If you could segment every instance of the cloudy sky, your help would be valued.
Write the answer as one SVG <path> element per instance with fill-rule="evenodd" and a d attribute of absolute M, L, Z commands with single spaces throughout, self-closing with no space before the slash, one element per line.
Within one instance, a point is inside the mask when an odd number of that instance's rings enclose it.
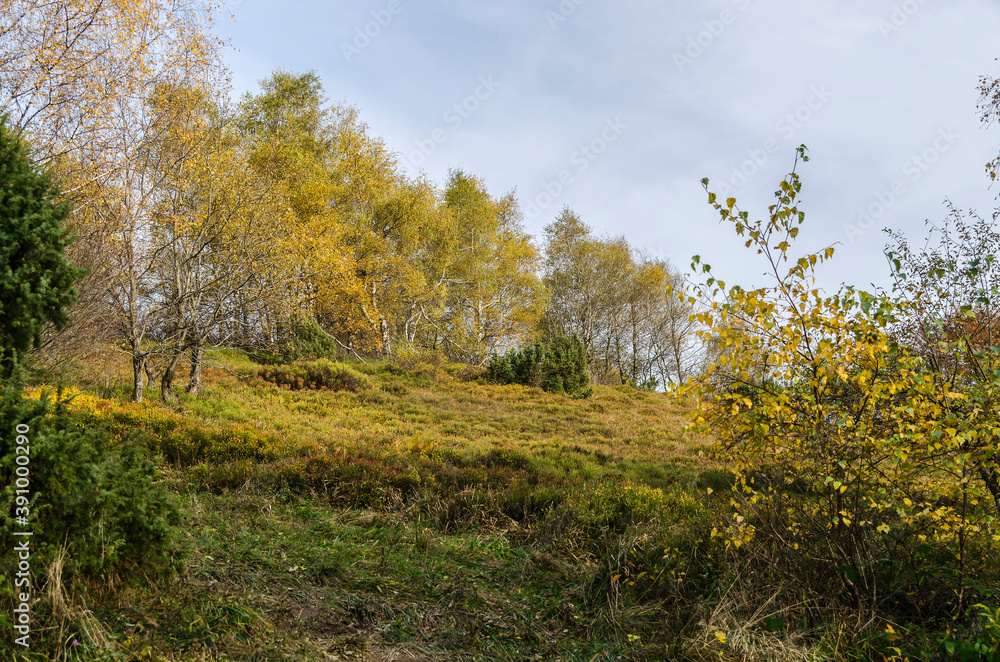
<path fill-rule="evenodd" d="M 228 57 L 237 91 L 251 91 L 274 69 L 318 72 L 331 101 L 356 105 L 374 133 L 382 136 L 407 171 L 442 182 L 456 166 L 483 177 L 494 195 L 517 190 L 528 231 L 536 235 L 567 205 L 600 234 L 625 235 L 634 246 L 686 269 L 697 253 L 728 281 L 762 285 L 763 266 L 708 205 L 700 180 L 708 176 L 714 190 L 732 193 L 753 216 L 765 212 L 780 179 L 793 164 L 795 146 L 807 144 L 812 161 L 800 167 L 807 220 L 799 240 L 803 251 L 838 243 L 836 257 L 820 271 L 821 286 L 887 284 L 882 227 L 897 228 L 919 243 L 926 222 L 945 218 L 944 200 L 991 217 L 1000 187 L 990 188 L 983 166 L 1000 152 L 1000 129 L 983 127 L 976 114 L 978 77 L 1000 75 L 999 4 L 992 0 L 860 0 L 780 2 L 772 0 L 633 0 L 627 3 L 595 0 L 284 0 L 229 0 L 235 21 L 221 20 L 221 30 L 233 47 Z"/>

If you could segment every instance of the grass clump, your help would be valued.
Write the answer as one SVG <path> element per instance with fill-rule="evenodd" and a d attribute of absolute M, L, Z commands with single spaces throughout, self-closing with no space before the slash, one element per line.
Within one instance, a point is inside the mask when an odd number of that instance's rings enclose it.
<path fill-rule="evenodd" d="M 310 362 L 299 362 L 289 365 L 264 368 L 259 373 L 264 380 L 292 390 L 314 390 L 347 391 L 354 393 L 373 391 L 374 386 L 369 377 L 346 365 L 333 362 L 328 359 L 321 359 Z"/>

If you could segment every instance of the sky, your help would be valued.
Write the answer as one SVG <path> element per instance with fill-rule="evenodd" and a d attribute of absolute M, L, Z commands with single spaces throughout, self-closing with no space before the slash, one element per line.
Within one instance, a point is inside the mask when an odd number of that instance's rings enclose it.
<path fill-rule="evenodd" d="M 332 0 L 231 0 L 219 30 L 230 42 L 227 59 L 236 93 L 253 92 L 274 69 L 318 73 L 331 102 L 357 106 L 361 118 L 397 155 L 404 172 L 443 184 L 454 167 L 482 177 L 494 196 L 514 190 L 521 202 L 526 230 L 538 238 L 564 206 L 573 210 L 600 236 L 625 236 L 636 249 L 688 271 L 693 254 L 712 265 L 716 276 L 745 287 L 766 285 L 765 266 L 708 204 L 701 180 L 757 218 L 765 214 L 780 180 L 793 166 L 796 146 L 807 145 L 810 162 L 798 165 L 806 220 L 794 250 L 804 253 L 835 245 L 835 257 L 817 271 L 818 285 L 831 292 L 844 283 L 863 288 L 890 286 L 883 227 L 901 232 L 915 245 L 923 245 L 928 222 L 941 222 L 948 214 L 945 202 L 992 217 L 1000 187 L 991 188 L 984 165 L 1000 153 L 1000 130 L 979 121 L 977 84 L 981 76 L 1000 76 L 999 5 L 995 0 L 859 0 L 780 2 L 772 0 L 653 1 L 545 0 Z"/>

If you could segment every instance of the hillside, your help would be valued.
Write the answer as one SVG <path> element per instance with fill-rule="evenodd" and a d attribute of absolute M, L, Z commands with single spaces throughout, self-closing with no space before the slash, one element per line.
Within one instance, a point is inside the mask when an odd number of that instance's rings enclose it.
<path fill-rule="evenodd" d="M 665 394 L 599 386 L 591 399 L 575 400 L 524 387 L 490 385 L 467 367 L 399 362 L 352 364 L 352 391 L 282 389 L 259 377 L 260 367 L 237 353 L 230 353 L 206 371 L 204 392 L 172 409 L 80 393 L 69 406 L 88 426 L 106 425 L 110 435 L 141 429 L 165 460 L 163 479 L 181 501 L 184 568 L 175 580 L 93 586 L 87 601 L 94 618 L 81 618 L 82 601 L 62 625 L 90 646 L 105 639 L 126 659 L 339 660 L 557 660 L 671 659 L 685 646 L 706 646 L 703 613 L 686 610 L 712 582 L 710 559 L 702 568 L 686 567 L 706 541 L 711 519 L 701 496 L 723 476 L 699 456 L 706 442 L 684 435 L 686 407 Z M 684 579 L 692 569 L 702 573 L 695 581 Z"/>

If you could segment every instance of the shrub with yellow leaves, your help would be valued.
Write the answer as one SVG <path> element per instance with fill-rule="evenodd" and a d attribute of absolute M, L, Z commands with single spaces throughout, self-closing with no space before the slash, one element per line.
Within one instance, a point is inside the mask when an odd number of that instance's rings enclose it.
<path fill-rule="evenodd" d="M 859 623 L 890 612 L 892 617 L 959 618 L 978 597 L 973 587 L 989 584 L 996 571 L 997 514 L 989 481 L 995 474 L 1000 435 L 1000 375 L 964 383 L 940 379 L 921 356 L 896 340 L 892 326 L 909 312 L 909 301 L 845 287 L 832 296 L 816 287 L 815 268 L 835 254 L 832 247 L 797 257 L 792 248 L 806 215 L 798 208 L 801 184 L 796 168 L 808 159 L 804 146 L 799 148 L 794 169 L 781 183 L 767 215 L 756 221 L 731 198 L 723 202 L 709 191 L 709 201 L 767 267 L 771 285 L 750 290 L 720 282 L 696 255 L 692 266 L 701 281 L 689 302 L 703 304 L 704 339 L 716 350 L 717 361 L 687 388 L 699 401 L 693 425 L 715 431 L 719 453 L 729 461 L 737 477 L 732 498 L 733 514 L 728 530 L 718 531 L 732 546 L 763 561 L 763 579 L 795 588 L 808 604 L 853 612 Z"/>

